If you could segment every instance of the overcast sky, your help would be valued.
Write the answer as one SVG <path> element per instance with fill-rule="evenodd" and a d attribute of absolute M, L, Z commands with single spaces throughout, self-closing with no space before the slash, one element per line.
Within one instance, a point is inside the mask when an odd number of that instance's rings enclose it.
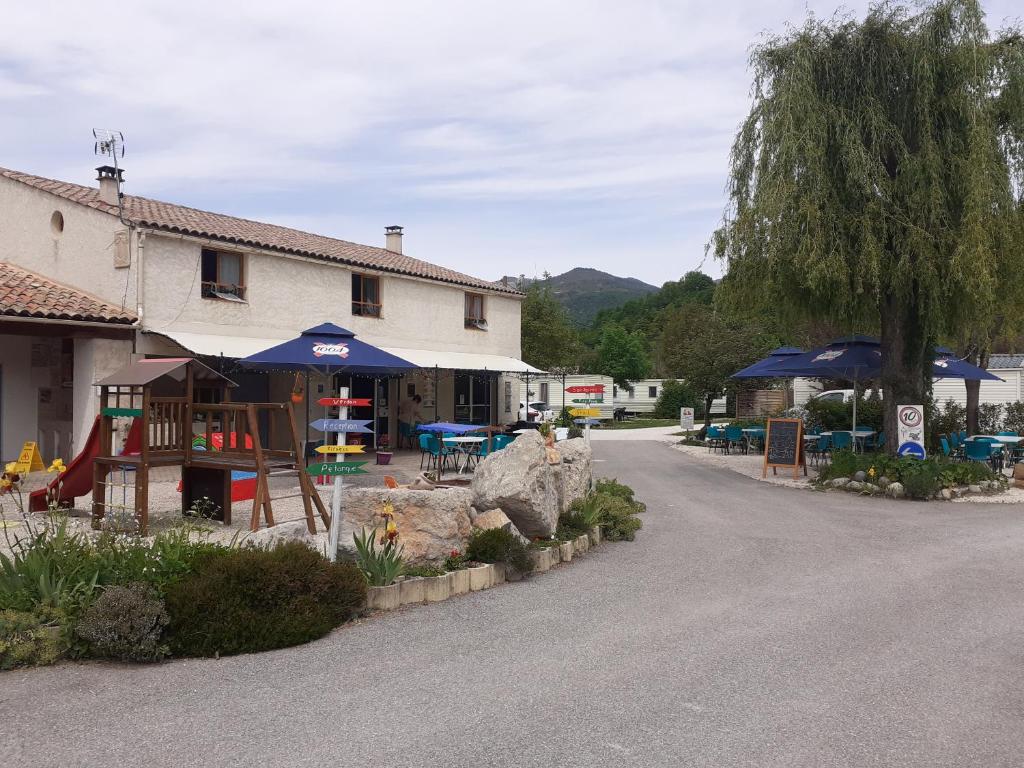
<path fill-rule="evenodd" d="M 803 2 L 493 1 L 281 3 L 179 2 L 168 3 L 8 3 L 0 26 L 0 165 L 82 183 L 93 184 L 92 127 L 119 128 L 126 136 L 126 192 L 306 229 L 364 243 L 383 245 L 385 225 L 404 225 L 406 253 L 486 278 L 590 266 L 660 284 L 704 263 L 704 247 L 723 210 L 728 148 L 749 104 L 748 49 L 766 31 L 780 31 L 807 12 L 832 15 L 835 2 Z M 988 0 L 989 26 L 998 28 L 1021 8 L 1012 0 Z M 867 3 L 846 4 L 860 14 Z M 702 268 L 719 273 L 711 259 Z"/>

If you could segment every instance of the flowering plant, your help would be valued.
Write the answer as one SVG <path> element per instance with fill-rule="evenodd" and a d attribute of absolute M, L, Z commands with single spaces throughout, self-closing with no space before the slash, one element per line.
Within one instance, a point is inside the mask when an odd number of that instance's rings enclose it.
<path fill-rule="evenodd" d="M 377 527 L 371 530 L 365 529 L 352 535 L 357 552 L 356 562 L 370 586 L 387 586 L 393 583 L 397 577 L 401 575 L 404 569 L 404 546 L 399 543 L 399 532 L 394 519 L 394 509 L 390 501 L 385 501 L 380 515 L 384 522 L 384 528 L 379 538 L 380 547 L 378 550 Z"/>
<path fill-rule="evenodd" d="M 453 571 L 465 569 L 467 566 L 467 557 L 457 549 L 452 549 L 449 555 L 445 560 L 444 565 L 446 571 Z"/>

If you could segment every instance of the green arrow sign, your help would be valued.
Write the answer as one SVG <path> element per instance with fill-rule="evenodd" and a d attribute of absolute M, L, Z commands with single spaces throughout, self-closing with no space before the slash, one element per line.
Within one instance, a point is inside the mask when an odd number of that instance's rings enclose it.
<path fill-rule="evenodd" d="M 368 462 L 363 461 L 359 462 L 339 462 L 322 463 L 309 466 L 306 470 L 307 474 L 315 476 L 328 475 L 350 475 L 367 474 L 367 472 L 360 467 Z"/>
<path fill-rule="evenodd" d="M 583 404 L 596 403 L 603 403 L 603 398 L 597 397 L 599 398 L 587 399 L 581 399 L 579 398 L 570 400 L 573 403 Z"/>

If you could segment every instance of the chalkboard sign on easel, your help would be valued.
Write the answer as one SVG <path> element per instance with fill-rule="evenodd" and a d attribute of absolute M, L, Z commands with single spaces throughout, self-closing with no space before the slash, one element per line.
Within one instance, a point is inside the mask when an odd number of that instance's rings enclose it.
<path fill-rule="evenodd" d="M 798 476 L 799 468 L 803 468 L 804 475 L 807 475 L 803 446 L 803 424 L 801 419 L 768 419 L 766 426 L 763 477 L 767 477 L 767 468 L 772 467 L 773 474 L 777 474 L 777 467 L 792 468 L 794 477 Z"/>

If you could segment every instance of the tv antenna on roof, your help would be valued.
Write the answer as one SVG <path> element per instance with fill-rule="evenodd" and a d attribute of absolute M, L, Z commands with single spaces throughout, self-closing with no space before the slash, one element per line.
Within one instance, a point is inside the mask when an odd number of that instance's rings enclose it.
<path fill-rule="evenodd" d="M 95 140 L 94 152 L 96 155 L 111 156 L 114 160 L 115 167 L 117 167 L 117 158 L 119 153 L 123 159 L 124 153 L 124 140 L 122 131 L 94 128 L 92 132 Z"/>

